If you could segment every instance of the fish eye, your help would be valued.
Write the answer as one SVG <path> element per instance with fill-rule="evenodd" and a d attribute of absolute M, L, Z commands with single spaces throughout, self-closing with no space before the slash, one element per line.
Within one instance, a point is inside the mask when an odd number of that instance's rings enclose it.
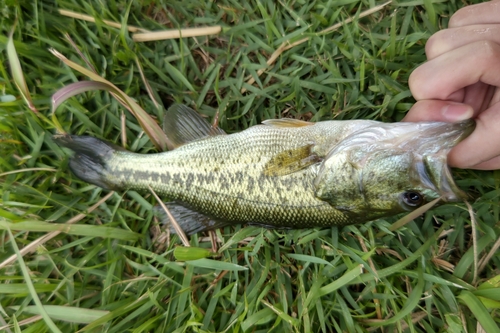
<path fill-rule="evenodd" d="M 424 200 L 423 196 L 419 193 L 415 191 L 407 191 L 402 194 L 402 199 L 404 203 L 410 207 L 416 207 L 420 206 L 423 202 Z"/>

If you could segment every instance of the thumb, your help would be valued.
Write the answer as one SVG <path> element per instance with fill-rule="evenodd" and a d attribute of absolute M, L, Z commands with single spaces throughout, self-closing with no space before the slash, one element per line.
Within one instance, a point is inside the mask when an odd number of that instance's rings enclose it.
<path fill-rule="evenodd" d="M 437 100 L 420 100 L 414 104 L 402 121 L 409 121 L 413 122 L 422 121 L 434 121 L 455 122 L 465 120 L 473 117 L 474 111 L 472 107 L 466 104 L 449 101 Z"/>

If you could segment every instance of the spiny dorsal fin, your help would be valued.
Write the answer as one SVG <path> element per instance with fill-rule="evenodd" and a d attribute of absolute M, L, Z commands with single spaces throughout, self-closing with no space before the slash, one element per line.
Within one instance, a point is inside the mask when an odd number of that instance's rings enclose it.
<path fill-rule="evenodd" d="M 280 127 L 299 127 L 310 126 L 314 125 L 314 123 L 296 119 L 288 118 L 283 118 L 279 119 L 274 119 L 264 120 L 262 123 L 269 126 Z"/>
<path fill-rule="evenodd" d="M 268 176 L 282 176 L 296 172 L 321 161 L 321 158 L 312 152 L 313 144 L 309 144 L 294 149 L 286 150 L 272 157 L 267 163 L 264 168 L 264 174 Z"/>
<path fill-rule="evenodd" d="M 224 135 L 226 134 L 221 128 L 212 126 L 207 120 L 202 117 L 194 110 L 182 104 L 173 104 L 167 111 L 164 118 L 163 129 L 168 138 L 170 139 L 175 147 L 176 148 L 190 142 L 202 139 L 209 136 Z"/>

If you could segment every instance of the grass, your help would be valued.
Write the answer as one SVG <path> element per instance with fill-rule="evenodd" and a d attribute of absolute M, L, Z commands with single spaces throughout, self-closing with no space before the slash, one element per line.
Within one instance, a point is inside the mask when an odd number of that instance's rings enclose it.
<path fill-rule="evenodd" d="M 68 158 L 50 138 L 57 130 L 105 138 L 142 154 L 158 151 L 135 118 L 106 91 L 89 91 L 72 98 L 51 113 L 50 98 L 60 87 L 89 78 L 62 64 L 48 49 L 53 48 L 78 64 L 90 69 L 63 35 L 67 33 L 98 74 L 123 91 L 158 120 L 169 105 L 175 102 L 187 104 L 210 118 L 217 114 L 221 128 L 234 133 L 269 118 L 290 117 L 314 121 L 359 118 L 398 122 L 413 103 L 406 81 L 413 69 L 425 60 L 424 43 L 432 33 L 447 25 L 450 16 L 465 2 L 421 0 L 393 3 L 359 20 L 359 14 L 380 4 L 366 0 L 334 1 L 169 1 L 167 6 L 151 1 L 91 1 L 69 0 L 55 2 L 1 1 L 0 74 L 0 331 L 11 332 L 452 332 L 500 332 L 500 257 L 498 253 L 500 229 L 500 171 L 485 172 L 456 170 L 459 185 L 474 195 L 475 229 L 466 204 L 443 205 L 391 232 L 390 227 L 398 217 L 342 228 L 281 231 L 242 226 L 230 227 L 214 232 L 219 241 L 216 249 L 204 233 L 190 237 L 191 248 L 181 248 L 178 237 L 164 238 L 151 211 L 157 200 L 149 193 L 110 193 L 75 179 L 67 168 Z M 221 25 L 223 31 L 218 35 L 137 43 L 125 26 L 109 27 L 104 19 L 153 31 Z M 7 59 L 8 35 L 17 20 L 13 38 L 31 100 L 28 104 L 12 80 Z M 57 9 L 70 10 L 96 18 L 95 23 L 62 16 Z M 320 32 L 348 18 L 355 19 L 332 32 Z M 274 62 L 266 63 L 277 50 L 282 51 Z"/>

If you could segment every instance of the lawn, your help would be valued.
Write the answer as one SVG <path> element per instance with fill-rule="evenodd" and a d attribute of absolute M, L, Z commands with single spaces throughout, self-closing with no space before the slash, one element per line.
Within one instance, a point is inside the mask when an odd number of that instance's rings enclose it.
<path fill-rule="evenodd" d="M 470 209 L 465 202 L 440 206 L 398 228 L 390 227 L 400 216 L 352 226 L 325 229 L 273 230 L 248 226 L 235 226 L 190 236 L 188 249 L 176 235 L 165 235 L 153 211 L 158 202 L 151 193 L 110 192 L 78 180 L 68 169 L 68 155 L 52 141 L 53 133 L 86 134 L 111 141 L 138 153 L 153 153 L 163 149 L 161 128 L 164 111 L 173 103 L 185 103 L 210 119 L 217 117 L 220 128 L 232 134 L 271 118 L 288 117 L 311 121 L 358 119 L 373 119 L 388 122 L 401 120 L 414 101 L 406 83 L 412 70 L 425 61 L 425 42 L 433 33 L 446 26 L 451 14 L 469 2 L 422 0 L 381 3 L 364 0 L 234 1 L 119 1 L 4 1 L 0 2 L 0 182 L 0 332 L 438 332 L 500 332 L 500 171 L 484 172 L 454 169 L 458 185 L 469 193 Z M 66 85 L 92 79 L 109 81 L 116 87 L 82 92 L 53 109 L 51 96 Z M 210 35 L 140 42 L 137 34 L 197 27 Z M 53 55 L 57 52 L 86 70 L 78 72 Z M 72 17 L 60 9 L 90 16 L 91 21 Z M 16 67 L 14 48 L 24 75 Z M 117 99 L 134 101 L 122 106 Z M 8 46 L 11 31 L 13 44 Z"/>

